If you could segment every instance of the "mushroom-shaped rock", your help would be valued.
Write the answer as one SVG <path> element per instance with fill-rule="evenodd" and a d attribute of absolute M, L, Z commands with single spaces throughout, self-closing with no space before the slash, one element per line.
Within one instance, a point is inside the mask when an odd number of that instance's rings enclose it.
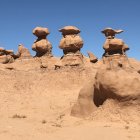
<path fill-rule="evenodd" d="M 30 58 L 31 56 L 31 55 L 28 49 L 26 48 L 21 44 L 19 44 L 18 49 L 18 51 L 16 55 L 20 58 Z"/>
<path fill-rule="evenodd" d="M 89 55 L 90 62 L 95 63 L 99 60 L 98 59 L 92 52 L 88 52 L 88 57 Z"/>
<path fill-rule="evenodd" d="M 32 46 L 32 50 L 35 51 L 36 51 L 36 57 L 46 56 L 51 57 L 52 55 L 52 47 L 51 43 L 47 40 L 46 36 L 49 34 L 49 30 L 46 28 L 41 27 L 37 27 L 33 30 L 33 34 L 37 36 L 38 37 L 37 39 Z"/>
<path fill-rule="evenodd" d="M 129 68 L 129 63 L 126 55 L 126 51 L 130 49 L 129 48 L 124 42 L 122 39 L 115 38 L 115 35 L 120 33 L 124 31 L 122 30 L 115 30 L 111 28 L 107 28 L 103 30 L 102 33 L 105 34 L 106 38 L 106 40 L 103 46 L 103 48 L 105 51 L 103 55 L 103 57 L 104 63 L 108 63 L 108 64 L 110 67 L 111 68 L 115 66 L 119 67 L 118 66 L 124 67 L 128 66 Z"/>
<path fill-rule="evenodd" d="M 122 39 L 115 38 L 115 35 L 120 33 L 124 31 L 122 30 L 115 30 L 111 28 L 106 28 L 102 31 L 103 35 L 104 33 L 106 37 L 106 40 L 103 46 L 104 51 L 105 49 L 105 54 L 109 55 L 116 54 L 120 54 L 124 55 L 125 53 L 125 51 L 129 50 L 128 46 L 124 43 Z"/>
<path fill-rule="evenodd" d="M 80 50 L 83 46 L 83 41 L 81 37 L 79 35 L 80 31 L 77 27 L 73 26 L 66 26 L 58 31 L 62 32 L 63 37 L 62 38 L 60 42 L 59 47 L 61 49 L 63 49 L 64 56 L 62 58 L 62 63 L 65 65 L 69 65 L 67 66 L 72 65 L 70 66 L 75 65 L 79 65 L 83 63 L 83 57 L 80 51 Z"/>
<path fill-rule="evenodd" d="M 82 38 L 77 34 L 81 32 L 80 31 L 77 27 L 71 26 L 66 26 L 58 31 L 62 32 L 63 37 L 60 42 L 59 47 L 59 48 L 63 49 L 64 54 L 71 53 L 75 53 L 79 51 L 80 51 L 80 50 L 83 46 L 83 42 Z"/>

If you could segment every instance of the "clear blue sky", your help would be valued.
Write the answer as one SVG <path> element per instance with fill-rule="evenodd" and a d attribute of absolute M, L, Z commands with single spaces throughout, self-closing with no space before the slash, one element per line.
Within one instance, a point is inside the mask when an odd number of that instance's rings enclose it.
<path fill-rule="evenodd" d="M 48 37 L 49 41 L 53 44 L 53 54 L 56 56 L 61 56 L 63 51 L 58 48 L 59 42 L 61 38 L 61 33 L 57 31 L 60 28 L 67 25 L 73 25 L 78 27 L 81 31 L 81 36 L 84 41 L 84 46 L 82 49 L 83 54 L 87 56 L 87 51 L 93 52 L 97 57 L 101 58 L 103 51 L 102 47 L 105 40 L 105 38 L 100 31 L 106 27 L 111 27 L 117 29 L 122 29 L 126 31 L 116 37 L 122 38 L 125 42 L 131 48 L 128 52 L 128 57 L 133 57 L 140 60 L 140 0 L 0 0 L 0 46 L 9 49 L 13 49 L 16 53 L 18 44 L 21 43 L 25 45 L 25 47 L 29 48 L 32 54 L 35 54 L 31 49 L 33 42 L 36 38 L 32 33 L 33 28 L 39 26 L 48 27 L 51 33 Z"/>

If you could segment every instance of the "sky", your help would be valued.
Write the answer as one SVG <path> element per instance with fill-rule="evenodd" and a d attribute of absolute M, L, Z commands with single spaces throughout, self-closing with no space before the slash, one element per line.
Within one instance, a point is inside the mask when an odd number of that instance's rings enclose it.
<path fill-rule="evenodd" d="M 104 28 L 109 27 L 116 29 L 121 29 L 125 31 L 115 37 L 123 39 L 126 44 L 131 48 L 127 53 L 128 56 L 140 60 L 140 0 L 0 0 L 0 47 L 4 47 L 6 49 L 11 49 L 16 52 L 18 48 L 18 44 L 22 44 L 29 49 L 32 55 L 35 55 L 31 48 L 33 43 L 37 38 L 32 34 L 32 30 L 37 26 L 46 27 L 49 29 L 50 33 L 48 36 L 48 40 L 52 43 L 54 56 L 63 56 L 63 51 L 58 47 L 62 36 L 58 29 L 68 25 L 72 25 L 77 27 L 81 30 L 80 34 L 84 42 L 84 45 L 81 51 L 84 55 L 87 55 L 87 51 L 91 51 L 93 53 L 99 58 L 101 58 L 104 51 L 102 47 L 104 43 L 105 39 L 104 35 L 101 32 Z"/>

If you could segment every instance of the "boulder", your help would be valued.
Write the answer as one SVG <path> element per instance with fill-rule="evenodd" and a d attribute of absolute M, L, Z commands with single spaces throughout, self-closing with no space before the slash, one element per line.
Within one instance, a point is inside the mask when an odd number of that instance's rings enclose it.
<path fill-rule="evenodd" d="M 37 28 L 33 29 L 33 34 L 38 37 L 45 36 L 46 36 L 51 33 L 49 32 L 48 28 L 40 27 L 35 27 Z"/>
<path fill-rule="evenodd" d="M 115 30 L 111 28 L 107 28 L 103 30 L 102 33 L 105 34 L 106 38 L 106 40 L 103 46 L 103 48 L 105 51 L 104 55 L 109 55 L 118 54 L 125 55 L 125 53 L 128 49 L 129 51 L 129 47 L 126 45 L 122 39 L 115 38 L 115 35 L 120 33 L 124 31 L 122 30 Z"/>
<path fill-rule="evenodd" d="M 83 87 L 80 91 L 79 94 L 78 98 L 76 102 L 72 108 L 71 111 L 71 115 L 77 117 L 84 117 L 88 116 L 94 111 L 98 108 L 97 107 L 94 103 L 93 101 L 94 93 L 94 82 L 90 82 L 88 81 Z"/>
<path fill-rule="evenodd" d="M 121 69 L 110 70 L 105 67 L 102 67 L 97 73 L 95 78 L 94 93 L 94 103 L 98 106 L 102 105 L 106 100 L 111 98 L 112 99 L 116 100 L 119 102 L 123 102 L 127 101 L 129 102 L 133 102 L 133 100 L 140 100 L 140 75 L 133 69 L 125 69 L 119 68 Z"/>
<path fill-rule="evenodd" d="M 63 35 L 73 34 L 77 34 L 81 32 L 80 31 L 77 27 L 73 26 L 66 26 L 61 29 L 59 29 L 60 33 L 61 31 Z"/>
<path fill-rule="evenodd" d="M 63 51 L 71 52 L 75 52 L 79 50 L 83 47 L 83 43 L 82 38 L 78 35 L 67 35 L 61 39 L 59 46 L 59 48 L 65 50 Z"/>

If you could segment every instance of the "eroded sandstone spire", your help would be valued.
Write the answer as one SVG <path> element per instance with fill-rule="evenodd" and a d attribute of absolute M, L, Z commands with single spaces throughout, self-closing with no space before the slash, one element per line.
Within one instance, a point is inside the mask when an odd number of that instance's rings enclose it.
<path fill-rule="evenodd" d="M 16 55 L 18 56 L 16 57 L 23 58 L 31 58 L 31 55 L 28 49 L 26 48 L 21 44 L 19 44 L 18 47 L 18 51 Z"/>

